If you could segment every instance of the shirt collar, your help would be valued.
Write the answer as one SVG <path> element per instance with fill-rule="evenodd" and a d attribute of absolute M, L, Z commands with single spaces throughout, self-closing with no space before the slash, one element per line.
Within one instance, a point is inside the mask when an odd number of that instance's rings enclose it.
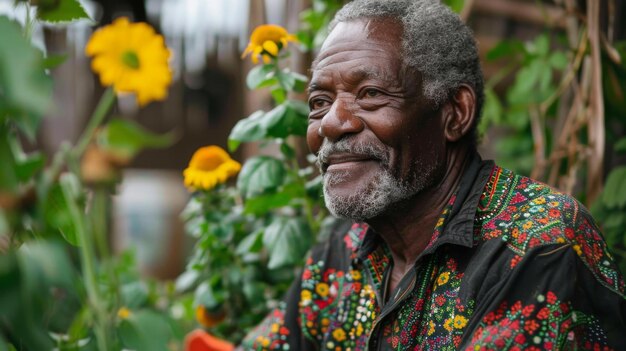
<path fill-rule="evenodd" d="M 486 185 L 495 166 L 493 161 L 483 161 L 479 155 L 475 153 L 468 164 L 462 177 L 456 194 L 456 198 L 439 237 L 426 250 L 430 253 L 443 244 L 451 243 L 467 247 L 473 247 L 473 227 L 476 210 Z M 350 242 L 349 246 L 359 259 L 364 259 L 382 243 L 384 243 L 380 236 L 370 229 L 366 223 L 355 223 L 352 227 L 347 238 Z"/>

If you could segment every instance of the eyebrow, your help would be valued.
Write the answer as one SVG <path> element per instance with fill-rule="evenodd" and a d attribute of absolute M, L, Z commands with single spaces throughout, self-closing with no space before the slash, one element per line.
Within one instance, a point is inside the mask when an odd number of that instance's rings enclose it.
<path fill-rule="evenodd" d="M 385 72 L 381 72 L 380 70 L 373 67 L 359 67 L 344 73 L 340 73 L 344 76 L 351 82 L 360 82 L 369 79 L 375 79 L 387 82 L 393 83 L 397 83 L 397 77 L 395 79 Z M 309 85 L 307 91 L 309 94 L 314 91 L 319 90 L 324 90 L 324 83 L 317 83 L 312 81 Z"/>

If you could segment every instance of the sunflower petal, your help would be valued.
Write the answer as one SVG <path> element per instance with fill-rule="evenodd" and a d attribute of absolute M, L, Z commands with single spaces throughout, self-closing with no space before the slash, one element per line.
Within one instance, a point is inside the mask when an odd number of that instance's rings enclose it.
<path fill-rule="evenodd" d="M 278 51 L 279 51 L 278 45 L 275 42 L 268 40 L 263 43 L 263 49 L 274 57 L 278 55 Z"/>

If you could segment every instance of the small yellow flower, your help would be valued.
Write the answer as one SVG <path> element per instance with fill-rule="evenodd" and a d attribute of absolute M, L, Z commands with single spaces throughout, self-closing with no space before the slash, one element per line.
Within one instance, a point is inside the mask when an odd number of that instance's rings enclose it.
<path fill-rule="evenodd" d="M 466 326 L 467 322 L 467 318 L 463 317 L 465 316 L 458 315 L 456 317 L 455 315 L 453 326 L 454 324 L 454 328 L 459 329 L 461 329 Z"/>
<path fill-rule="evenodd" d="M 128 308 L 124 307 L 120 308 L 117 313 L 119 319 L 128 319 L 131 315 L 132 314 L 130 310 Z"/>
<path fill-rule="evenodd" d="M 341 342 L 345 340 L 346 338 L 346 334 L 344 330 L 342 329 L 335 329 L 332 333 L 333 338 L 338 341 Z"/>
<path fill-rule="evenodd" d="M 263 336 L 259 336 L 256 338 L 256 342 L 261 344 L 262 347 L 268 347 L 270 343 L 270 342 L 269 338 Z"/>
<path fill-rule="evenodd" d="M 198 189 L 209 190 L 213 188 L 217 185 L 223 183 L 229 178 L 237 174 L 242 167 L 239 163 L 231 159 L 227 152 L 217 146 L 207 146 L 197 150 L 192 157 L 188 167 L 183 172 L 185 185 L 191 189 Z"/>
<path fill-rule="evenodd" d="M 351 273 L 352 278 L 356 281 L 356 280 L 360 280 L 362 276 L 360 272 L 357 270 L 352 270 Z"/>
<path fill-rule="evenodd" d="M 301 303 L 305 305 L 312 300 L 312 295 L 310 290 L 302 290 L 301 293 Z"/>
<path fill-rule="evenodd" d="M 287 47 L 289 42 L 296 42 L 297 40 L 295 36 L 288 33 L 286 29 L 278 25 L 266 24 L 257 27 L 251 34 L 249 43 L 242 55 L 243 58 L 250 54 L 254 64 L 257 64 L 259 56 L 262 58 L 264 63 L 269 63 L 273 58 L 277 57 L 281 49 Z"/>
<path fill-rule="evenodd" d="M 453 319 L 451 318 L 449 318 L 444 321 L 444 328 L 448 331 L 452 331 L 453 329 Z"/>
<path fill-rule="evenodd" d="M 430 336 L 435 332 L 435 325 L 433 321 L 431 321 L 433 320 L 429 321 L 429 328 L 427 333 L 429 337 Z"/>
<path fill-rule="evenodd" d="M 443 285 L 448 282 L 450 274 L 449 272 L 445 272 L 440 274 L 437 280 L 437 284 L 439 285 Z"/>
<path fill-rule="evenodd" d="M 361 336 L 363 334 L 364 330 L 364 329 L 361 323 L 359 323 L 356 328 L 356 334 L 357 336 Z"/>
<path fill-rule="evenodd" d="M 273 323 L 271 326 L 271 332 L 275 334 L 279 332 L 280 325 L 277 323 Z"/>
<path fill-rule="evenodd" d="M 316 289 L 316 293 L 322 297 L 326 297 L 327 296 L 329 292 L 329 288 L 328 284 L 324 283 L 318 283 L 316 286 L 315 291 Z"/>
<path fill-rule="evenodd" d="M 523 224 L 523 229 L 526 230 L 530 229 L 533 226 L 533 222 L 531 221 L 527 221 L 527 222 Z"/>
<path fill-rule="evenodd" d="M 582 251 L 580 245 L 577 244 L 573 246 L 573 248 L 577 254 L 577 255 L 582 256 Z"/>
<path fill-rule="evenodd" d="M 116 93 L 135 93 L 139 105 L 142 106 L 154 100 L 163 100 L 167 95 L 167 89 L 172 79 L 172 74 L 168 62 L 171 55 L 162 36 L 155 33 L 154 29 L 145 23 L 130 23 L 127 18 L 118 18 L 110 25 L 101 28 L 92 35 L 85 49 L 87 55 L 93 57 L 92 66 L 93 71 L 99 74 L 101 83 L 105 86 L 113 86 Z"/>

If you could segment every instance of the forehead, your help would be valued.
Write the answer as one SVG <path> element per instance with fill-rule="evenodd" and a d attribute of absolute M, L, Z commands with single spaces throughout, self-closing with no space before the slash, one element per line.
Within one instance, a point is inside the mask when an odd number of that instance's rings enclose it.
<path fill-rule="evenodd" d="M 355 78 L 374 77 L 385 80 L 397 81 L 402 66 L 401 51 L 401 42 L 402 28 L 400 24 L 392 20 L 380 19 L 360 19 L 358 20 L 338 23 L 326 39 L 317 58 L 312 65 L 313 78 L 338 70 L 343 75 L 351 76 Z"/>

